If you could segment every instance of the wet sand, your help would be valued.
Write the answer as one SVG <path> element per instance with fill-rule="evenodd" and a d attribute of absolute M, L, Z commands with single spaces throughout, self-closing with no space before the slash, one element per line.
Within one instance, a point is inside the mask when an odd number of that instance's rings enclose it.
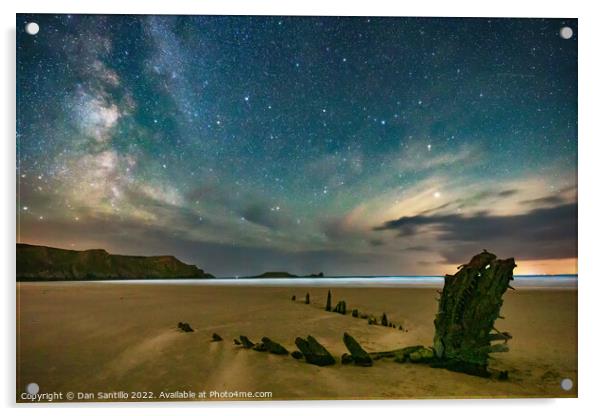
<path fill-rule="evenodd" d="M 417 344 L 432 345 L 433 321 L 437 307 L 435 288 L 333 288 L 333 303 L 345 299 L 349 312 L 353 307 L 379 317 L 385 311 L 389 320 L 404 327 L 405 331 L 367 324 L 366 320 L 323 311 L 328 288 L 205 286 L 51 282 L 47 283 L 17 283 L 17 401 L 29 382 L 40 385 L 40 392 L 152 392 L 157 399 L 161 392 L 190 391 L 196 392 L 229 391 L 271 392 L 273 400 L 300 399 L 374 399 L 514 397 L 577 397 L 577 290 L 521 289 L 505 293 L 502 314 L 506 319 L 496 321 L 497 330 L 510 332 L 514 338 L 509 341 L 510 352 L 494 354 L 490 368 L 509 371 L 509 381 L 481 378 L 416 364 L 402 364 L 381 360 L 367 368 L 340 364 L 340 357 L 346 350 L 342 340 L 343 332 L 348 331 L 369 351 L 379 351 Z M 266 335 L 293 352 L 295 337 L 310 334 L 317 338 L 337 359 L 336 366 L 318 367 L 286 357 L 234 347 L 232 339 L 243 334 L 256 342 Z M 188 322 L 196 330 L 190 334 L 176 330 L 178 321 Z M 575 387 L 567 392 L 559 386 L 563 378 L 572 378 Z M 209 342 L 214 331 L 223 337 L 224 342 Z M 306 306 L 303 302 L 306 291 L 311 294 L 312 303 Z"/>

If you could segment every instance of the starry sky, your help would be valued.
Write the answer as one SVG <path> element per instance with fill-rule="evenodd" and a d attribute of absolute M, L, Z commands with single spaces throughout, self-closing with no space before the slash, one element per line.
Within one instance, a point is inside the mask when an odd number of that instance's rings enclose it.
<path fill-rule="evenodd" d="M 76 249 L 104 248 L 113 253 L 150 255 L 171 254 L 218 276 L 246 276 L 278 269 L 300 274 L 323 272 L 328 275 L 402 275 L 451 273 L 484 247 L 502 257 L 517 257 L 518 273 L 577 273 L 577 21 L 572 19 L 504 19 L 233 16 L 17 15 L 17 239 L 21 242 Z M 24 32 L 25 23 L 35 21 L 41 28 L 35 37 Z M 568 40 L 558 35 L 563 26 L 570 26 L 575 34 Z"/>

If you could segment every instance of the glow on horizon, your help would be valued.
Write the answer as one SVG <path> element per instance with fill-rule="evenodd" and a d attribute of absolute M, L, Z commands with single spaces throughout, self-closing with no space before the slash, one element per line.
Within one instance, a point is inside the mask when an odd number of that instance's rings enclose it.
<path fill-rule="evenodd" d="M 520 261 L 517 260 L 517 267 L 514 271 L 514 275 L 548 275 L 571 274 L 578 274 L 578 263 L 577 258 L 570 258 L 568 259 L 538 260 Z"/>

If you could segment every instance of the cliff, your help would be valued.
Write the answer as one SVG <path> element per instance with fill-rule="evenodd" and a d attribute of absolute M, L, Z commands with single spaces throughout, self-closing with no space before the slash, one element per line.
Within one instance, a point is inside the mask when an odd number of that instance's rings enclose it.
<path fill-rule="evenodd" d="M 185 264 L 173 256 L 137 256 L 113 255 L 102 249 L 79 251 L 24 244 L 17 244 L 16 251 L 16 276 L 18 281 L 67 280 L 141 279 L 180 278 L 212 278 L 213 276 L 194 266 Z"/>

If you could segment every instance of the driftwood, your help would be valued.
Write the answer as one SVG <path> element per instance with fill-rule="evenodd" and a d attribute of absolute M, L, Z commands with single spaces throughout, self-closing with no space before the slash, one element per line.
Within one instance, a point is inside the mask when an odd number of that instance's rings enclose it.
<path fill-rule="evenodd" d="M 503 295 L 510 286 L 510 282 L 513 278 L 513 270 L 516 266 L 514 259 L 498 260 L 495 255 L 485 251 L 473 257 L 469 263 L 460 266 L 456 275 L 446 275 L 444 287 L 440 295 L 438 312 L 434 321 L 435 334 L 433 347 L 413 346 L 387 351 L 369 353 L 371 359 L 392 358 L 400 363 L 407 361 L 429 363 L 434 367 L 439 367 L 475 375 L 487 377 L 491 375 L 488 369 L 489 354 L 508 351 L 507 341 L 513 337 L 509 333 L 499 331 L 493 326 L 499 316 Z M 490 344 L 494 341 L 501 341 L 504 343 Z"/>

